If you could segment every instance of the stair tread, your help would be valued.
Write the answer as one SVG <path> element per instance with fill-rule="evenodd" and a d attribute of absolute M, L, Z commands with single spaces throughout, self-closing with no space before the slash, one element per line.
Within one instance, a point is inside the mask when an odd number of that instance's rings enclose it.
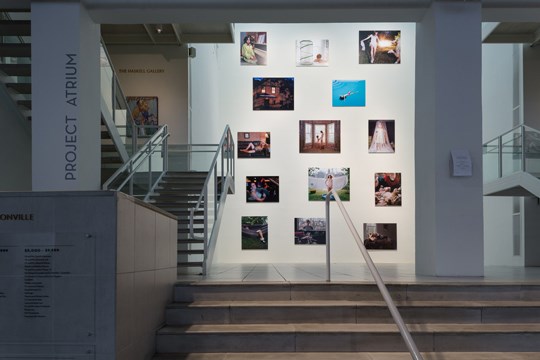
<path fill-rule="evenodd" d="M 31 76 L 31 64 L 0 64 L 0 70 L 4 72 L 6 75 L 11 76 Z"/>
<path fill-rule="evenodd" d="M 311 333 L 395 333 L 400 332 L 396 324 L 332 324 L 300 323 L 297 324 L 198 324 L 171 326 L 165 326 L 158 331 L 158 335 L 173 335 L 213 333 L 290 333 L 292 332 Z M 453 324 L 407 324 L 410 333 L 521 333 L 532 333 L 540 332 L 540 324 Z"/>
<path fill-rule="evenodd" d="M 189 303 L 176 302 L 169 304 L 167 308 L 225 307 L 316 307 L 320 306 L 329 307 L 338 307 L 347 306 L 354 307 L 358 306 L 367 307 L 388 307 L 384 301 L 361 301 L 339 300 L 287 300 L 265 301 L 252 300 L 240 301 L 232 301 L 228 300 L 224 301 L 201 300 L 197 300 Z M 457 308 L 482 308 L 486 307 L 507 308 L 517 308 L 540 307 L 540 301 L 395 301 L 396 306 L 401 307 L 432 307 L 436 308 L 440 307 Z"/>
<path fill-rule="evenodd" d="M 178 261 L 177 266 L 182 267 L 202 267 L 202 262 L 179 262 Z"/>
<path fill-rule="evenodd" d="M 407 352 L 360 352 L 275 352 L 255 353 L 251 352 L 235 353 L 231 352 L 223 353 L 188 353 L 166 354 L 156 354 L 151 360 L 251 360 L 255 359 L 266 360 L 371 360 L 411 360 L 411 355 Z M 536 360 L 540 358 L 539 352 L 420 352 L 425 360 L 487 360 Z"/>

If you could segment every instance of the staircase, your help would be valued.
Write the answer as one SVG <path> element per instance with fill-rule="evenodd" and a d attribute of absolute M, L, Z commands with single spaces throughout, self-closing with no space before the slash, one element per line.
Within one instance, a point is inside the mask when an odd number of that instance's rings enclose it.
<path fill-rule="evenodd" d="M 111 137 L 109 132 L 103 123 L 101 126 L 101 185 L 112 176 L 116 170 L 124 164 L 124 163 L 112 138 Z"/>
<path fill-rule="evenodd" d="M 152 360 L 209 359 L 400 359 L 410 359 L 407 349 L 375 284 L 351 283 L 199 283 L 178 283 L 174 290 L 174 302 L 166 308 L 166 325 L 157 332 L 156 341 L 157 353 Z M 540 359 L 540 285 L 488 285 L 448 283 L 444 284 L 390 284 L 388 288 L 425 359 Z"/>
<path fill-rule="evenodd" d="M 31 45 L 30 40 L 31 30 L 30 18 L 30 13 L 26 11 L 18 11 L 20 12 L 0 13 L 0 78 L 14 102 L 16 104 L 24 118 L 31 121 Z"/>
<path fill-rule="evenodd" d="M 204 241 L 200 239 L 194 239 L 190 237 L 189 222 L 190 209 L 195 206 L 198 200 L 208 173 L 204 172 L 186 171 L 188 172 L 167 172 L 158 185 L 150 199 L 150 203 L 176 216 L 178 220 L 178 251 L 177 255 L 179 272 L 182 272 L 190 268 L 198 270 L 203 267 L 204 247 Z M 195 214 L 194 225 L 194 235 L 200 238 L 204 235 L 204 212 L 201 210 Z"/>

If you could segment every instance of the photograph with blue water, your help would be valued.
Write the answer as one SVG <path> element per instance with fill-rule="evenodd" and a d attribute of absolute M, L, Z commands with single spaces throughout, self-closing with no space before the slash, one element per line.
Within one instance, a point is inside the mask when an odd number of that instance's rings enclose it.
<path fill-rule="evenodd" d="M 332 107 L 366 107 L 366 80 L 332 80 Z"/>
<path fill-rule="evenodd" d="M 308 201 L 325 201 L 328 193 L 332 188 L 336 191 L 341 201 L 350 201 L 350 168 L 330 168 L 310 167 L 308 170 Z M 331 195 L 331 200 L 335 200 L 333 195 Z"/>
<path fill-rule="evenodd" d="M 247 176 L 246 179 L 246 200 L 248 203 L 267 202 L 279 202 L 279 176 Z"/>
<path fill-rule="evenodd" d="M 268 216 L 242 216 L 241 221 L 242 246 L 242 250 L 268 250 Z"/>

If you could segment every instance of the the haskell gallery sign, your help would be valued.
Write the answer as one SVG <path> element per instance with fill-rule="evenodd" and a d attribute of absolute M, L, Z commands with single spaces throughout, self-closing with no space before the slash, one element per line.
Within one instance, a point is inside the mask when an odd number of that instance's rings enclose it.
<path fill-rule="evenodd" d="M 164 69 L 148 68 L 122 68 L 117 70 L 120 73 L 139 74 L 151 74 L 164 73 L 165 71 Z"/>

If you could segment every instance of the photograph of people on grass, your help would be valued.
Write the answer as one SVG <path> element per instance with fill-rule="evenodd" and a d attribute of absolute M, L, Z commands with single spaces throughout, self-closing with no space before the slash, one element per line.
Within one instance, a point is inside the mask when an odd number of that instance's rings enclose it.
<path fill-rule="evenodd" d="M 242 216 L 241 221 L 242 246 L 242 250 L 268 250 L 268 216 Z"/>
<path fill-rule="evenodd" d="M 341 201 L 350 201 L 350 168 L 328 168 L 310 167 L 308 170 L 308 201 L 325 201 L 328 193 L 332 188 L 336 191 Z M 334 200 L 334 196 L 331 194 L 331 200 Z"/>

